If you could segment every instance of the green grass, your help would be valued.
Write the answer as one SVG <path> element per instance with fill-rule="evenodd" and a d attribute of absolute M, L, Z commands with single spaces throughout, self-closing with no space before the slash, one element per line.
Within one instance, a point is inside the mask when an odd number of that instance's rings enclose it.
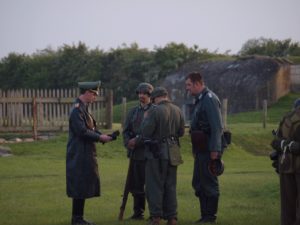
<path fill-rule="evenodd" d="M 272 138 L 271 130 L 277 127 L 279 118 L 291 108 L 292 103 L 296 96 L 292 94 L 282 99 L 268 110 L 268 121 L 267 128 L 263 129 L 259 116 L 260 112 L 244 113 L 229 117 L 228 125 L 233 134 L 233 142 L 224 154 L 225 172 L 220 178 L 221 195 L 218 216 L 218 225 L 280 225 L 279 184 L 278 177 L 271 166 L 268 155 L 271 149 L 269 144 Z M 32 143 L 8 144 L 15 156 L 0 158 L 0 225 L 65 225 L 70 224 L 71 200 L 65 196 L 65 156 L 67 137 L 67 133 L 61 133 L 54 139 Z M 102 196 L 98 198 L 93 198 L 86 201 L 85 216 L 99 225 L 110 224 L 128 224 L 139 225 L 146 224 L 146 221 L 133 222 L 126 220 L 122 222 L 117 221 L 128 164 L 125 151 L 122 145 L 121 137 L 116 141 L 105 145 L 97 144 Z M 199 203 L 194 194 L 191 184 L 193 161 L 191 153 L 191 145 L 188 134 L 181 139 L 184 164 L 178 167 L 178 184 L 177 188 L 178 200 L 179 223 L 183 225 L 189 225 L 199 218 Z M 124 217 L 129 217 L 132 212 L 132 199 L 130 196 Z M 120 129 L 120 125 L 114 124 L 113 129 Z M 148 209 L 145 216 L 149 216 Z"/>

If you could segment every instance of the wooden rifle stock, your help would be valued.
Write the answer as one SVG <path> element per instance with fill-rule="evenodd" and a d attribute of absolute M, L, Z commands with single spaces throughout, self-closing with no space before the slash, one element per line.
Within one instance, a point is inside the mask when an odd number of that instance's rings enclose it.
<path fill-rule="evenodd" d="M 127 201 L 129 192 L 130 192 L 132 176 L 132 168 L 133 166 L 132 159 L 130 159 L 129 162 L 128 170 L 127 175 L 126 181 L 123 194 L 122 197 L 122 202 L 120 208 L 119 216 L 118 218 L 121 222 L 123 219 L 124 213 L 126 206 Z"/>

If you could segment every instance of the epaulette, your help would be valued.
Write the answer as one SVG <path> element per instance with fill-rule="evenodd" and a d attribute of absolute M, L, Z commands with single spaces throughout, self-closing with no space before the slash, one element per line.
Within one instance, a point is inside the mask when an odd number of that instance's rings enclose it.
<path fill-rule="evenodd" d="M 80 104 L 79 103 L 75 103 L 74 106 L 75 108 L 79 108 Z"/>

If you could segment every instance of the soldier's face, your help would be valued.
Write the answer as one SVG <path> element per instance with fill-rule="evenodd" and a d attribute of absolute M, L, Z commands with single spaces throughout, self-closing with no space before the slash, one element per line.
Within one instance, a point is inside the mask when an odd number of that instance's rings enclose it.
<path fill-rule="evenodd" d="M 198 82 L 193 83 L 190 79 L 187 79 L 185 82 L 185 87 L 187 92 L 190 92 L 188 93 L 194 96 L 201 92 L 202 88 L 203 85 Z"/>
<path fill-rule="evenodd" d="M 90 103 L 94 102 L 96 100 L 97 94 L 96 94 L 93 92 L 87 91 L 87 102 Z"/>
<path fill-rule="evenodd" d="M 148 94 L 140 92 L 141 93 L 138 93 L 139 100 L 141 104 L 146 104 L 150 103 L 150 96 L 149 98 Z"/>

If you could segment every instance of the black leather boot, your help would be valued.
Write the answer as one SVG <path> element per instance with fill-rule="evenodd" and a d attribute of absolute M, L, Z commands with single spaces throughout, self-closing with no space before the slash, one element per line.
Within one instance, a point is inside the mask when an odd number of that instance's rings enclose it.
<path fill-rule="evenodd" d="M 71 225 L 95 225 L 94 223 L 86 221 L 87 220 L 84 220 L 82 216 L 72 216 L 72 220 Z"/>
<path fill-rule="evenodd" d="M 145 203 L 145 198 L 144 194 L 143 196 L 141 195 L 137 195 L 139 196 L 134 196 L 134 205 L 133 210 L 134 208 L 134 214 L 129 218 L 136 220 L 142 220 L 144 219 Z"/>
<path fill-rule="evenodd" d="M 216 221 L 216 216 L 218 205 L 218 197 L 210 197 L 203 196 L 199 197 L 201 212 L 201 218 L 195 222 L 198 223 L 202 224 L 209 223 L 215 223 Z"/>

